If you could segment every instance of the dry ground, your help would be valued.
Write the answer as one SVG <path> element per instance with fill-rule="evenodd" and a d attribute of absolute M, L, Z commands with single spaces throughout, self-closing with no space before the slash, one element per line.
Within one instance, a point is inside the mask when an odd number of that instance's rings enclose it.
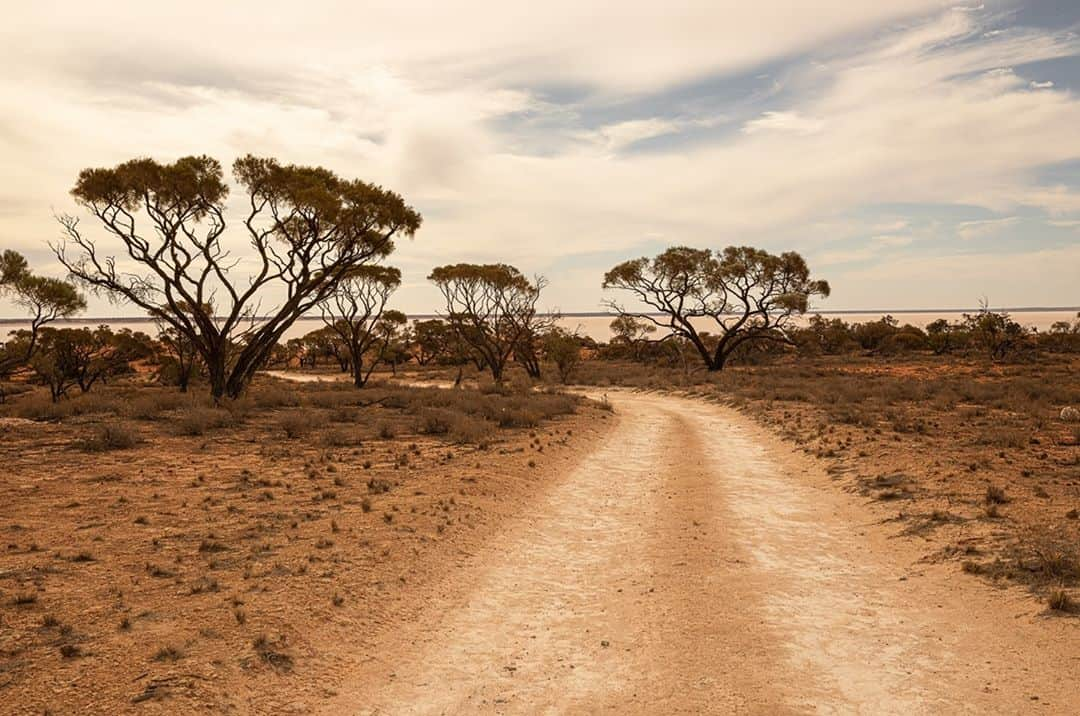
<path fill-rule="evenodd" d="M 867 714 L 1074 713 L 1080 654 L 1075 648 L 1078 620 L 1059 617 L 1018 589 L 1005 593 L 977 580 L 960 578 L 951 566 L 921 563 L 915 544 L 897 539 L 864 498 L 839 490 L 816 458 L 795 450 L 729 407 L 668 394 L 609 391 L 615 423 L 575 464 L 507 521 L 499 537 L 465 559 L 452 584 L 419 615 L 380 643 L 385 659 L 361 660 L 323 712 L 334 714 L 693 714 L 862 713 Z"/>
<path fill-rule="evenodd" d="M 490 421 L 424 389 L 376 388 L 360 393 L 370 407 L 357 406 L 352 388 L 288 387 L 266 382 L 235 415 L 201 405 L 183 406 L 157 388 L 109 388 L 61 406 L 62 422 L 32 422 L 11 416 L 0 421 L 0 700 L 2 713 L 247 712 L 276 713 L 317 707 L 340 687 L 343 660 L 383 656 L 370 650 L 381 633 L 409 620 L 423 605 L 418 596 L 452 576 L 460 558 L 482 542 L 606 423 L 607 411 L 574 404 L 578 400 L 557 396 L 500 397 L 463 390 L 469 410 L 492 409 Z M 6 407 L 9 415 L 54 410 L 29 396 Z"/>
<path fill-rule="evenodd" d="M 323 383 L 291 387 L 268 381 L 233 412 L 167 400 L 145 388 L 117 388 L 55 408 L 26 395 L 5 411 L 61 423 L 6 422 L 2 436 L 0 604 L 0 697 L 17 713 L 121 712 L 556 713 L 1001 712 L 1069 713 L 1080 664 L 1074 641 L 1079 620 L 1045 602 L 1057 590 L 1075 600 L 1079 468 L 1075 429 L 1055 418 L 1063 404 L 1080 402 L 1074 363 L 1004 366 L 924 361 L 830 361 L 732 370 L 720 376 L 683 376 L 626 365 L 587 364 L 580 377 L 595 383 L 625 382 L 665 390 L 654 395 L 593 388 L 597 402 L 573 406 L 569 397 L 378 386 L 360 393 Z M 756 423 L 715 402 L 734 403 L 757 419 Z"/>
<path fill-rule="evenodd" d="M 739 366 L 712 375 L 596 361 L 583 365 L 580 380 L 597 385 L 618 384 L 679 392 L 737 406 L 809 454 L 821 459 L 839 485 L 875 503 L 879 517 L 899 534 L 918 541 L 928 562 L 948 560 L 959 568 L 997 582 L 1027 584 L 1040 601 L 1063 593 L 1080 602 L 1080 424 L 1061 421 L 1061 408 L 1080 405 L 1080 358 L 1049 358 L 1037 363 L 1003 364 L 954 357 L 870 358 L 843 356 L 751 367 Z"/>

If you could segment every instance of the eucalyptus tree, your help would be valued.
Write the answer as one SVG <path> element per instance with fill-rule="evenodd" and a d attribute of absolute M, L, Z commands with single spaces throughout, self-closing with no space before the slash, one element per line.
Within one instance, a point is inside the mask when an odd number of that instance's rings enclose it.
<path fill-rule="evenodd" d="M 362 388 L 367 382 L 379 359 L 396 331 L 387 329 L 394 324 L 383 320 L 389 298 L 402 282 L 399 268 L 377 265 L 366 265 L 358 267 L 341 282 L 335 292 L 320 304 L 322 318 L 327 327 L 334 332 L 346 348 L 354 383 L 357 388 Z M 375 358 L 365 363 L 365 355 L 374 352 Z M 382 349 L 373 351 L 381 342 Z"/>
<path fill-rule="evenodd" d="M 244 194 L 241 223 L 247 251 L 235 252 L 226 245 L 228 187 L 219 161 L 206 156 L 188 156 L 169 164 L 142 157 L 110 168 L 86 168 L 79 175 L 71 195 L 103 228 L 108 247 L 84 233 L 77 216 L 68 214 L 58 217 L 66 237 L 53 250 L 75 280 L 114 299 L 136 305 L 192 343 L 204 363 L 214 400 L 239 397 L 293 322 L 325 301 L 354 270 L 390 255 L 397 237 L 414 235 L 422 219 L 398 194 L 360 180 L 344 179 L 325 168 L 293 165 L 249 155 L 235 161 L 231 173 Z"/>
<path fill-rule="evenodd" d="M 451 327 L 447 322 L 440 319 L 428 319 L 430 320 L 415 321 L 412 328 L 411 341 L 415 348 L 415 355 L 418 365 L 423 366 L 447 356 L 451 351 L 452 343 L 456 338 Z"/>
<path fill-rule="evenodd" d="M 620 263 L 605 274 L 602 285 L 606 289 L 618 289 L 628 292 L 638 304 L 638 310 L 631 310 L 611 300 L 607 304 L 621 315 L 655 326 L 665 337 L 684 338 L 695 348 L 709 371 L 722 370 L 733 351 L 748 342 L 775 341 L 791 344 L 790 332 L 794 317 L 806 313 L 814 296 L 828 297 L 830 290 L 828 282 L 812 279 L 806 261 L 796 251 L 774 255 L 760 249 L 730 246 L 720 251 L 673 246 L 653 258 L 644 257 Z"/>
<path fill-rule="evenodd" d="M 506 364 L 517 347 L 520 351 L 523 339 L 536 330 L 538 318 L 537 303 L 546 282 L 541 276 L 530 281 L 515 267 L 504 264 L 455 264 L 435 268 L 428 277 L 442 292 L 446 312 L 444 316 L 457 336 L 490 371 L 497 384 L 502 382 Z"/>
<path fill-rule="evenodd" d="M 28 363 L 37 352 L 43 328 L 58 319 L 70 317 L 87 308 L 85 299 L 72 284 L 58 279 L 35 275 L 30 270 L 26 260 L 20 253 L 6 249 L 0 256 L 0 296 L 7 296 L 13 304 L 28 313 L 30 324 L 29 329 L 6 341 L 0 340 L 0 379 L 8 376 L 15 369 Z M 0 403 L 5 398 L 0 390 Z"/>

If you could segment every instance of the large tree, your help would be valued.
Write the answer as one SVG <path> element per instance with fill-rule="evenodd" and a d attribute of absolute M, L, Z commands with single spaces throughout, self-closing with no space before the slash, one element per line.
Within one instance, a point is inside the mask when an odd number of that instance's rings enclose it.
<path fill-rule="evenodd" d="M 193 343 L 204 363 L 214 399 L 239 397 L 294 321 L 326 300 L 357 267 L 375 262 L 393 251 L 395 237 L 414 235 L 422 217 L 394 193 L 363 181 L 343 179 L 325 168 L 281 164 L 273 159 L 248 156 L 233 163 L 233 178 L 244 191 L 243 230 L 249 250 L 236 254 L 225 246 L 227 187 L 220 162 L 207 156 L 181 158 L 170 165 L 139 158 L 111 168 L 83 169 L 72 192 L 77 202 L 95 217 L 123 256 L 119 258 L 83 233 L 76 217 L 67 214 L 59 218 L 67 237 L 53 249 L 74 279 L 117 300 L 134 303 Z"/>
<path fill-rule="evenodd" d="M 750 247 L 728 247 L 720 251 L 673 246 L 653 258 L 640 258 L 620 263 L 605 274 L 603 288 L 628 291 L 638 304 L 638 310 L 630 310 L 613 301 L 607 303 L 621 315 L 650 323 L 663 331 L 661 339 L 673 336 L 686 339 L 695 348 L 710 371 L 722 370 L 731 353 L 745 343 L 755 341 L 791 342 L 788 333 L 793 317 L 807 312 L 812 296 L 829 296 L 829 285 L 824 281 L 811 279 L 808 265 L 798 253 L 788 252 L 778 255 Z"/>
<path fill-rule="evenodd" d="M 328 328 L 334 332 L 346 348 L 355 386 L 359 389 L 366 384 L 378 360 L 376 358 L 365 364 L 364 356 L 382 342 L 382 348 L 375 351 L 376 356 L 381 355 L 392 336 L 392 332 L 387 332 L 381 322 L 390 296 L 400 286 L 401 274 L 398 268 L 376 265 L 360 266 L 340 283 L 337 290 L 321 304 L 322 318 Z"/>
<path fill-rule="evenodd" d="M 541 276 L 531 282 L 515 267 L 504 264 L 455 264 L 435 268 L 428 277 L 442 292 L 446 309 L 445 317 L 461 341 L 465 343 L 491 372 L 495 381 L 501 384 L 507 362 L 524 337 L 536 326 L 538 298 L 545 283 Z"/>
<path fill-rule="evenodd" d="M 7 250 L 0 254 L 0 296 L 6 296 L 17 306 L 29 314 L 30 328 L 7 342 L 0 340 L 0 378 L 6 377 L 16 368 L 29 362 L 38 349 L 42 329 L 55 320 L 69 317 L 85 309 L 86 302 L 73 285 L 57 279 L 39 276 L 32 273 L 24 257 L 15 251 Z M 0 390 L 0 403 L 4 396 Z"/>

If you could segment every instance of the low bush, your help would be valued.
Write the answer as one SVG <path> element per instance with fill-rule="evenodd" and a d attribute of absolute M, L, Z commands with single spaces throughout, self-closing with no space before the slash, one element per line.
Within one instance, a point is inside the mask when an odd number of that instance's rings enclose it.
<path fill-rule="evenodd" d="M 126 424 L 116 422 L 106 422 L 94 428 L 92 434 L 78 441 L 78 446 L 83 450 L 89 452 L 100 452 L 132 448 L 141 442 L 139 433 Z"/>
<path fill-rule="evenodd" d="M 235 424 L 236 419 L 232 413 L 225 409 L 205 407 L 191 407 L 181 411 L 173 421 L 173 426 L 178 434 L 190 436 L 200 436 L 211 430 L 223 428 Z"/>

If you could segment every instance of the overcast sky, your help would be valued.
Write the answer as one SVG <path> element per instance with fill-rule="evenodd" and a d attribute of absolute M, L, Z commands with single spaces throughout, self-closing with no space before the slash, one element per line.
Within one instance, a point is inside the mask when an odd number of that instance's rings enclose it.
<path fill-rule="evenodd" d="M 963 6 L 938 0 L 783 0 L 467 2 L 200 2 L 36 2 L 5 2 L 0 54 L 0 248 L 16 248 L 42 273 L 62 275 L 46 244 L 60 234 L 51 214 L 76 208 L 68 193 L 79 169 L 147 155 L 163 161 L 206 152 L 226 164 L 248 152 L 329 168 L 396 189 L 424 214 L 424 227 L 390 259 L 405 273 L 397 304 L 406 311 L 431 312 L 438 299 L 424 278 L 435 264 L 463 261 L 504 261 L 551 279 L 545 303 L 569 311 L 598 310 L 602 272 L 619 261 L 677 244 L 719 248 L 733 243 L 803 252 L 817 275 L 832 282 L 831 309 L 971 307 L 985 294 L 995 306 L 1080 305 L 1080 4 L 1072 0 L 988 0 Z M 94 298 L 88 315 L 137 314 Z M 17 313 L 0 301 L 0 317 Z"/>

